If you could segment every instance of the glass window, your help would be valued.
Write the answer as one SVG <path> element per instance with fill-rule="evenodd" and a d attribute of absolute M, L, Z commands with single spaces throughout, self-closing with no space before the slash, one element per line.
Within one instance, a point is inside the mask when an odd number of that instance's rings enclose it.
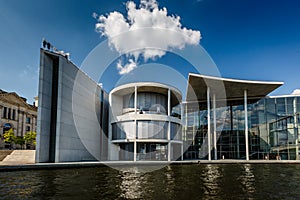
<path fill-rule="evenodd" d="M 171 131 L 170 129 L 171 140 L 181 140 L 182 137 L 180 136 L 182 135 L 181 132 L 181 128 L 180 124 L 175 123 L 171 123 Z"/>
<path fill-rule="evenodd" d="M 26 126 L 26 131 L 30 131 L 30 126 Z"/>
<path fill-rule="evenodd" d="M 14 108 L 12 114 L 12 119 L 15 120 L 16 120 L 16 110 Z"/>
<path fill-rule="evenodd" d="M 167 130 L 168 128 L 167 124 L 169 123 L 162 121 L 151 121 L 147 120 L 145 121 L 138 121 L 138 138 L 141 139 L 167 139 Z"/>
<path fill-rule="evenodd" d="M 167 109 L 167 97 L 164 95 L 156 93 L 151 93 L 141 92 L 143 93 L 138 93 L 138 109 L 142 110 L 143 111 L 153 111 L 161 113 L 165 113 Z"/>
<path fill-rule="evenodd" d="M 29 117 L 26 118 L 26 123 L 29 124 L 31 123 L 31 118 Z"/>
<path fill-rule="evenodd" d="M 123 96 L 123 108 L 134 108 L 134 93 L 130 94 Z"/>
<path fill-rule="evenodd" d="M 128 122 L 124 122 L 114 123 L 112 125 L 112 138 L 113 140 L 128 139 L 134 139 L 135 137 L 135 131 L 134 126 L 135 128 L 135 123 L 132 121 Z"/>
<path fill-rule="evenodd" d="M 9 108 L 8 111 L 8 119 L 11 119 L 11 108 Z"/>
<path fill-rule="evenodd" d="M 3 118 L 7 118 L 7 108 L 5 107 L 3 107 Z"/>

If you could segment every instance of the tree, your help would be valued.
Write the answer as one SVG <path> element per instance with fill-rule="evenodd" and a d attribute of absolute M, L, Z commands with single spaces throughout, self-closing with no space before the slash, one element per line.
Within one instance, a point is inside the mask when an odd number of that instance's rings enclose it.
<path fill-rule="evenodd" d="M 15 142 L 16 137 L 15 136 L 12 128 L 10 129 L 7 131 L 6 130 L 3 136 L 4 140 L 4 142 L 6 142 L 10 144 L 10 149 L 13 142 Z"/>
<path fill-rule="evenodd" d="M 27 143 L 31 145 L 34 145 L 35 147 L 36 143 L 36 132 L 35 132 L 29 131 L 31 132 L 27 132 L 24 137 L 24 139 L 26 142 Z"/>
<path fill-rule="evenodd" d="M 24 143 L 25 145 L 25 140 L 22 136 L 18 136 L 16 137 L 15 138 L 14 143 L 20 145 L 21 147 L 22 150 L 23 148 Z"/>

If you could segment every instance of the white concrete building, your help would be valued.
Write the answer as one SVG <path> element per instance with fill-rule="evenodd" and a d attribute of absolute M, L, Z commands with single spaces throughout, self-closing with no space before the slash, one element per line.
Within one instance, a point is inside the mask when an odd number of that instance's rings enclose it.
<path fill-rule="evenodd" d="M 159 160 L 168 161 L 180 159 L 182 154 L 181 125 L 180 113 L 174 111 L 180 106 L 181 100 L 181 92 L 173 87 L 158 83 L 148 82 L 137 82 L 123 85 L 113 89 L 109 95 L 110 112 L 109 127 L 109 160 L 129 160 L 133 161 L 148 160 Z"/>

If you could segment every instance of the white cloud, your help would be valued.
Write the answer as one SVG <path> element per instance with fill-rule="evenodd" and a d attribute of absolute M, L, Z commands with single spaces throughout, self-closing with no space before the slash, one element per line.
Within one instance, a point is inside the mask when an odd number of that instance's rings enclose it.
<path fill-rule="evenodd" d="M 165 7 L 160 9 L 156 0 L 141 0 L 139 7 L 132 1 L 128 1 L 126 4 L 127 10 L 127 17 L 116 11 L 112 12 L 105 16 L 103 15 L 98 16 L 95 12 L 93 15 L 99 21 L 96 25 L 96 30 L 103 36 L 107 37 L 110 47 L 121 54 L 121 55 L 125 53 L 130 62 L 123 67 L 119 61 L 117 68 L 124 74 L 128 73 L 132 70 L 137 67 L 139 59 L 143 58 L 145 62 L 150 59 L 154 60 L 165 55 L 167 50 L 178 49 L 182 49 L 187 45 L 198 45 L 200 41 L 201 37 L 200 31 L 188 29 L 182 26 L 179 16 L 169 15 Z"/>
<path fill-rule="evenodd" d="M 137 67 L 137 63 L 132 59 L 129 59 L 128 62 L 130 63 L 126 63 L 123 67 L 122 65 L 122 61 L 120 59 L 117 64 L 117 69 L 119 70 L 119 74 L 121 75 L 126 74 L 130 72 L 136 68 Z"/>

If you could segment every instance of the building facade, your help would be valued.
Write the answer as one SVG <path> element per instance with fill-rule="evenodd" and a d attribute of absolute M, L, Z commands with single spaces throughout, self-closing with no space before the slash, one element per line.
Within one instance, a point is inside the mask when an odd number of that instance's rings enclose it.
<path fill-rule="evenodd" d="M 299 147 L 300 133 L 299 126 L 300 96 L 294 95 L 271 97 L 267 95 L 283 84 L 282 82 L 254 81 L 223 78 L 190 73 L 187 85 L 186 99 L 182 99 L 182 92 L 172 86 L 153 82 L 141 82 L 131 83 L 119 86 L 106 93 L 103 88 L 60 53 L 41 49 L 41 54 L 39 88 L 39 107 L 37 133 L 37 143 L 36 162 L 43 162 L 85 161 L 89 160 L 102 161 L 131 161 L 135 162 L 152 161 L 167 161 L 201 159 L 211 160 L 222 159 L 280 159 L 299 160 Z"/>
<path fill-rule="evenodd" d="M 112 90 L 109 95 L 110 110 L 109 131 L 109 155 L 110 160 L 129 160 L 133 161 L 150 160 L 168 161 L 180 159 L 183 152 L 183 146 L 181 138 L 181 120 L 176 110 L 182 100 L 180 91 L 173 87 L 157 83 L 145 82 L 133 83 L 120 86 Z"/>
<path fill-rule="evenodd" d="M 3 134 L 10 129 L 12 129 L 15 135 L 15 136 L 19 136 L 23 137 L 26 133 L 31 131 L 36 132 L 37 118 L 37 107 L 34 106 L 27 103 L 25 98 L 20 97 L 19 95 L 14 92 L 7 92 L 0 89 L 0 137 L 1 135 L 0 144 L 0 148 L 10 148 L 10 144 L 5 143 L 3 139 Z M 14 148 L 19 148 L 21 147 L 15 144 Z"/>

